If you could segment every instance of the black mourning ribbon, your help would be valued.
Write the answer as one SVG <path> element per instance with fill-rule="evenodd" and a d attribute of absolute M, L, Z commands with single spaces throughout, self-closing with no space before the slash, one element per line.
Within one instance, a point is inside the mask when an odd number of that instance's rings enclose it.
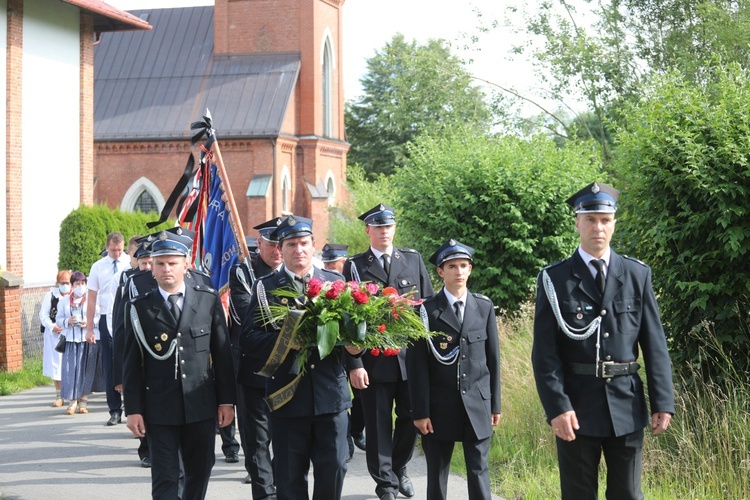
<path fill-rule="evenodd" d="M 194 170 L 195 162 L 192 152 L 191 152 L 188 159 L 182 174 L 167 200 L 160 214 L 159 220 L 147 223 L 147 227 L 150 229 L 161 224 L 167 220 L 179 198 L 179 211 L 187 196 L 186 187 L 195 174 Z M 212 127 L 212 120 L 210 112 L 206 109 L 206 115 L 203 116 L 203 120 L 191 123 L 191 130 L 199 130 L 191 137 L 191 148 L 205 136 L 206 140 L 203 144 L 204 150 L 209 150 L 216 139 L 214 130 Z M 201 152 L 201 159 L 202 161 L 205 153 Z M 196 211 L 192 208 L 191 213 Z M 190 215 L 187 219 L 191 219 Z"/>
<path fill-rule="evenodd" d="M 308 274 L 303 277 L 295 276 L 294 275 L 295 287 L 299 290 L 301 290 L 301 294 L 295 300 L 296 305 L 298 309 L 304 309 L 308 301 L 307 295 L 306 294 L 308 285 L 310 278 Z"/>
<path fill-rule="evenodd" d="M 595 277 L 596 286 L 603 295 L 606 283 L 606 276 L 604 271 L 605 263 L 604 259 L 592 259 L 591 264 L 597 269 L 597 273 Z"/>
<path fill-rule="evenodd" d="M 181 314 L 181 310 L 179 306 L 178 307 L 178 302 L 182 295 L 182 293 L 178 293 L 174 294 L 171 294 L 167 297 L 170 304 L 170 311 L 175 319 L 177 324 L 179 324 Z"/>
<path fill-rule="evenodd" d="M 382 254 L 383 262 L 383 267 L 385 271 L 387 276 L 389 277 L 390 273 L 390 261 L 391 257 L 388 253 L 384 253 Z"/>
<path fill-rule="evenodd" d="M 462 324 L 463 320 L 462 310 L 461 306 L 463 305 L 463 302 L 459 300 L 459 301 L 454 302 L 454 305 L 455 313 L 459 323 Z"/>

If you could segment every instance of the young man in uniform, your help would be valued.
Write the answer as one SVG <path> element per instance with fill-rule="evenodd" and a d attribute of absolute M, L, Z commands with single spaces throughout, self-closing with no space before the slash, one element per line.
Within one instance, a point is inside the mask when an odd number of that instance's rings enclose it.
<path fill-rule="evenodd" d="M 406 467 L 412 456 L 416 440 L 416 433 L 412 423 L 407 381 L 406 358 L 406 349 L 402 349 L 397 356 L 373 356 L 366 351 L 360 358 L 348 359 L 349 378 L 353 387 L 359 389 L 363 407 L 367 437 L 366 452 L 368 469 L 376 484 L 376 493 L 381 500 L 393 500 L 400 493 L 409 498 L 415 494 L 412 483 L 407 474 Z M 430 296 L 434 293 L 422 256 L 416 250 L 405 248 L 394 248 L 393 241 L 396 229 L 396 221 L 393 208 L 381 204 L 358 216 L 365 224 L 365 230 L 370 240 L 370 249 L 351 258 L 345 263 L 344 274 L 347 280 L 377 283 L 395 288 L 399 294 L 411 293 L 414 300 Z M 395 403 L 396 423 L 392 418 Z"/>

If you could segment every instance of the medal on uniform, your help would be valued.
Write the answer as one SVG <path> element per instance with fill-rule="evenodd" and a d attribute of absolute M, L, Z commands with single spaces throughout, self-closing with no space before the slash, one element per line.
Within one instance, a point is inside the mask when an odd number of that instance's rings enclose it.
<path fill-rule="evenodd" d="M 283 305 L 287 305 L 289 301 L 288 300 L 287 298 L 283 298 L 282 297 L 281 302 Z"/>
<path fill-rule="evenodd" d="M 583 319 L 583 315 L 580 313 L 579 312 L 576 316 L 577 319 L 579 320 Z"/>
<path fill-rule="evenodd" d="M 162 333 L 160 337 L 162 341 L 167 341 L 168 339 L 168 334 L 166 333 Z"/>
<path fill-rule="evenodd" d="M 158 352 L 160 352 L 162 349 L 162 345 L 160 343 L 156 343 L 154 346 L 154 350 Z"/>
<path fill-rule="evenodd" d="M 447 349 L 448 345 L 448 343 L 446 342 L 440 342 L 440 349 L 445 350 Z"/>
<path fill-rule="evenodd" d="M 445 340 L 449 342 L 452 341 L 452 336 L 446 335 L 445 338 Z"/>

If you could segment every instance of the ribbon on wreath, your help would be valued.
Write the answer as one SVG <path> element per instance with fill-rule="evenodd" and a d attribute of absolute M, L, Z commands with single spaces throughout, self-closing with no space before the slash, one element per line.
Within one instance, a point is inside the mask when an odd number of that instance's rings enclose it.
<path fill-rule="evenodd" d="M 298 328 L 305 313 L 304 309 L 290 309 L 287 315 L 271 352 L 263 367 L 256 374 L 266 377 L 272 376 L 278 369 L 287 357 L 295 339 Z M 293 381 L 272 394 L 264 399 L 272 412 L 273 411 L 283 406 L 292 399 L 302 376 L 301 373 L 296 375 Z"/>

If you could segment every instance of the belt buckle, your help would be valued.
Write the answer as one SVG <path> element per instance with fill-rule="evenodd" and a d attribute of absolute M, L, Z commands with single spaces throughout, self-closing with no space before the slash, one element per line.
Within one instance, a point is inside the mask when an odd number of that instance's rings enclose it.
<path fill-rule="evenodd" d="M 610 366 L 614 366 L 616 362 L 612 361 L 602 361 L 604 362 L 600 362 L 598 372 L 600 373 L 596 374 L 601 378 L 612 378 L 615 376 L 611 373 L 607 373 L 605 369 L 605 367 Z"/>

